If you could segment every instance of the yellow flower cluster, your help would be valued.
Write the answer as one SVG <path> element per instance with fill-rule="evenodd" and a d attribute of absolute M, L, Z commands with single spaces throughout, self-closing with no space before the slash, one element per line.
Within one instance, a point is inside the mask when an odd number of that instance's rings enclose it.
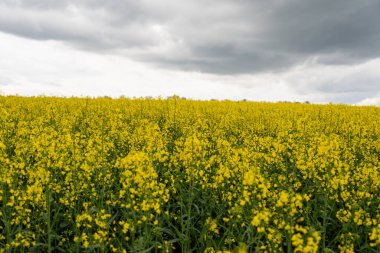
<path fill-rule="evenodd" d="M 174 98 L 166 99 L 139 99 L 24 97 L 0 97 L 0 252 L 273 252 L 380 252 L 380 123 L 380 108 L 337 105 L 321 105 L 219 101 L 196 101 Z"/>

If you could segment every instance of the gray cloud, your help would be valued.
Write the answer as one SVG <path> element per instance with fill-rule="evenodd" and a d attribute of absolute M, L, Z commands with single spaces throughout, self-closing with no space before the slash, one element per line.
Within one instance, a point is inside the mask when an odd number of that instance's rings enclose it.
<path fill-rule="evenodd" d="M 206 47 L 199 46 L 193 48 L 192 51 L 195 51 L 197 57 L 189 58 L 177 58 L 167 57 L 163 55 L 160 55 L 153 58 L 150 56 L 140 56 L 142 60 L 148 61 L 150 60 L 161 66 L 172 68 L 197 71 L 209 73 L 222 74 L 234 74 L 251 73 L 267 71 L 276 72 L 283 70 L 287 67 L 295 62 L 291 55 L 280 55 L 279 53 L 263 52 L 241 52 L 230 46 L 219 46 L 217 45 L 213 47 L 208 46 Z"/>
<path fill-rule="evenodd" d="M 308 96 L 321 95 L 324 101 L 342 102 L 349 103 L 357 103 L 365 99 L 380 95 L 380 73 L 378 70 L 380 66 L 380 58 L 353 65 L 326 65 L 314 62 L 306 64 L 302 67 L 298 67 L 285 73 L 280 77 L 288 83 L 295 93 Z"/>
<path fill-rule="evenodd" d="M 321 0 L 317 1 L 299 0 L 268 0 L 239 0 L 235 1 L 221 0 L 172 1 L 168 0 L 154 1 L 122 1 L 80 0 L 74 1 L 64 0 L 60 1 L 46 0 L 5 0 L 0 3 L 0 31 L 40 40 L 58 40 L 83 49 L 99 52 L 112 52 L 126 55 L 135 59 L 165 67 L 221 74 L 237 74 L 282 71 L 314 57 L 321 64 L 327 65 L 356 64 L 380 56 L 380 2 L 376 0 Z"/>

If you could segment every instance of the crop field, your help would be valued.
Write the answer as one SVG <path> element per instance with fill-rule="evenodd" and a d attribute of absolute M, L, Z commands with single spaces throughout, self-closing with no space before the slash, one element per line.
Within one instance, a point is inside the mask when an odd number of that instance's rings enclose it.
<path fill-rule="evenodd" d="M 380 252 L 380 108 L 337 105 L 317 105 L 286 103 L 263 103 L 220 101 L 196 101 L 177 99 L 137 99 L 25 97 L 0 97 L 0 252 L 294 252 Z"/>

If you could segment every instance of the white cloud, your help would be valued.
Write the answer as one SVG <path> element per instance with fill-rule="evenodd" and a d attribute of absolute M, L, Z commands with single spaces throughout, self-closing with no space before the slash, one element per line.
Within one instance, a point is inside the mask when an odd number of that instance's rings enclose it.
<path fill-rule="evenodd" d="M 190 98 L 203 99 L 238 99 L 273 100 L 282 99 L 292 94 L 286 94 L 286 87 L 280 92 L 268 93 L 268 89 L 275 88 L 276 83 L 267 83 L 263 87 L 259 78 L 247 75 L 238 77 L 230 76 L 222 77 L 215 75 L 181 71 L 157 69 L 151 66 L 122 57 L 111 55 L 85 52 L 66 46 L 60 42 L 50 41 L 36 41 L 0 33 L 0 40 L 2 44 L 0 48 L 0 70 L 0 87 L 5 94 L 35 95 L 82 96 L 102 96 L 106 95 L 116 97 L 121 95 L 130 96 L 168 96 L 176 94 Z"/>
<path fill-rule="evenodd" d="M 356 105 L 371 105 L 380 106 L 380 97 L 373 97 L 371 98 L 367 98 L 357 103 Z"/>
<path fill-rule="evenodd" d="M 149 64 L 135 61 L 123 56 L 119 56 L 108 54 L 99 54 L 70 47 L 61 42 L 53 41 L 38 41 L 18 37 L 0 32 L 0 56 L 0 90 L 6 94 L 34 95 L 83 96 L 110 96 L 117 97 L 123 95 L 131 97 L 136 96 L 169 96 L 175 94 L 189 98 L 202 99 L 242 99 L 266 101 L 303 101 L 320 102 L 377 103 L 376 97 L 380 97 L 380 75 L 377 70 L 380 69 L 380 58 L 360 64 L 349 66 L 334 65 L 329 67 L 320 64 L 315 60 L 310 60 L 301 65 L 284 72 L 275 73 L 271 72 L 257 74 L 231 75 L 219 75 L 188 71 L 161 69 Z M 160 30 L 165 28 L 155 27 Z"/>
<path fill-rule="evenodd" d="M 318 63 L 317 59 L 311 59 L 303 64 L 290 69 L 279 76 L 288 83 L 293 92 L 307 96 L 311 101 L 322 102 L 357 103 L 357 102 L 380 93 L 380 65 L 380 58 L 376 58 L 362 63 L 347 65 L 331 65 L 329 66 Z"/>

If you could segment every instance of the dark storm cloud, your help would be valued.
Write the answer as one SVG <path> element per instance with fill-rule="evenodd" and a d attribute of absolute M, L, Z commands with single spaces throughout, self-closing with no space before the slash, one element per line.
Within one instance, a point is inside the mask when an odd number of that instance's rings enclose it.
<path fill-rule="evenodd" d="M 303 55 L 320 55 L 327 60 L 340 62 L 341 58 L 354 59 L 370 58 L 379 55 L 380 49 L 379 43 L 380 35 L 380 2 L 371 0 L 357 1 L 344 1 L 346 0 L 334 1 L 320 0 L 318 1 L 286 1 L 287 4 L 279 5 L 273 14 L 266 21 L 270 24 L 263 34 L 264 37 L 269 38 L 268 43 L 269 48 L 277 50 L 297 53 Z"/>
<path fill-rule="evenodd" d="M 162 58 L 154 59 L 161 65 L 165 65 L 171 68 L 178 68 L 198 71 L 210 73 L 225 74 L 232 74 L 251 73 L 265 71 L 271 71 L 271 72 L 284 70 L 288 66 L 294 62 L 291 56 L 281 56 L 283 55 L 261 52 L 248 52 L 244 53 L 231 51 L 228 47 L 213 47 L 196 47 L 192 50 L 202 59 L 196 60 L 177 59 L 167 60 Z"/>
<path fill-rule="evenodd" d="M 380 0 L 320 0 L 316 1 L 308 0 L 258 0 L 254 1 L 244 0 L 231 1 L 223 0 L 173 1 L 122 1 L 80 0 L 74 1 L 64 0 L 60 1 L 46 0 L 5 0 L 0 3 L 0 31 L 41 40 L 59 40 L 87 50 L 118 52 L 142 61 L 168 67 L 222 74 L 269 72 L 280 71 L 303 62 L 311 57 L 315 57 L 319 63 L 327 65 L 352 64 L 379 57 L 380 53 Z"/>

